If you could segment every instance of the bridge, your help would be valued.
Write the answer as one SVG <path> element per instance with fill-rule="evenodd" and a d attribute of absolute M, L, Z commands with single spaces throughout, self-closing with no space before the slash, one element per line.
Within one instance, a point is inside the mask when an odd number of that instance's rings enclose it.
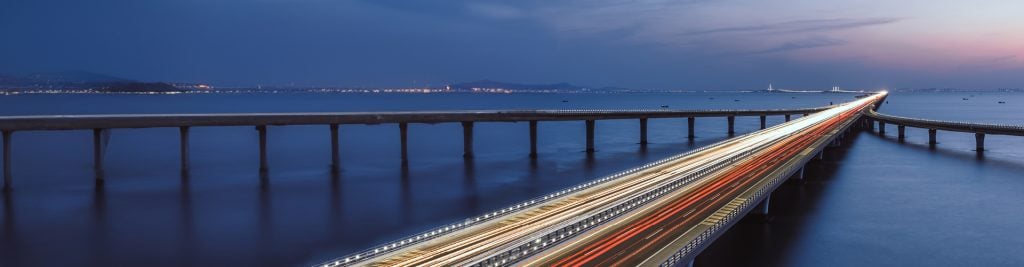
<path fill-rule="evenodd" d="M 826 147 L 837 142 L 870 110 L 883 101 L 886 93 L 879 93 L 853 102 L 841 104 L 795 120 L 714 144 L 526 201 L 495 211 L 440 227 L 323 263 L 327 267 L 360 265 L 381 266 L 618 266 L 622 265 L 669 266 L 692 263 L 693 258 L 741 218 L 749 214 L 768 214 L 771 191 L 788 179 L 803 179 L 803 166 L 812 159 L 822 157 Z"/>
<path fill-rule="evenodd" d="M 974 133 L 976 141 L 976 150 L 980 153 L 984 151 L 984 142 L 986 134 L 1024 136 L 1024 126 L 1000 124 L 986 124 L 956 121 L 946 121 L 926 119 L 912 118 L 882 114 L 872 110 L 864 112 L 870 120 L 866 122 L 871 129 L 874 124 L 871 120 L 878 122 L 878 133 L 885 136 L 886 123 L 897 125 L 898 135 L 898 140 L 903 141 L 906 137 L 905 130 L 907 126 L 927 129 L 929 137 L 929 145 L 933 146 L 937 144 L 937 131 L 940 130 L 960 132 Z"/>
<path fill-rule="evenodd" d="M 93 134 L 93 156 L 96 185 L 104 185 L 104 151 L 112 129 L 170 127 L 180 129 L 180 159 L 182 175 L 189 172 L 189 131 L 193 127 L 234 126 L 253 126 L 258 131 L 260 172 L 265 174 L 269 168 L 267 157 L 267 142 L 268 126 L 305 125 L 327 125 L 331 142 L 331 168 L 335 173 L 340 169 L 339 124 L 397 124 L 400 131 L 401 157 L 403 161 L 408 160 L 408 124 L 413 123 L 461 123 L 463 130 L 463 145 L 464 157 L 473 157 L 473 127 L 475 122 L 529 122 L 530 157 L 537 157 L 537 130 L 539 121 L 584 121 L 586 126 L 586 153 L 596 152 L 594 145 L 596 120 L 638 119 L 639 125 L 640 145 L 647 145 L 647 125 L 649 119 L 664 118 L 687 118 L 689 139 L 694 139 L 696 117 L 726 117 L 728 124 L 728 132 L 730 136 L 734 134 L 735 118 L 739 116 L 756 116 L 760 118 L 760 129 L 766 128 L 766 116 L 785 116 L 785 121 L 790 121 L 793 115 L 804 115 L 828 109 L 831 107 L 815 108 L 747 110 L 680 110 L 658 109 L 610 110 L 496 110 L 460 111 L 375 112 L 293 113 L 193 114 L 150 114 L 27 116 L 0 116 L 0 129 L 3 145 L 2 160 L 3 164 L 4 190 L 11 190 L 13 182 L 11 159 L 13 134 L 17 132 L 55 130 L 91 130 Z"/>

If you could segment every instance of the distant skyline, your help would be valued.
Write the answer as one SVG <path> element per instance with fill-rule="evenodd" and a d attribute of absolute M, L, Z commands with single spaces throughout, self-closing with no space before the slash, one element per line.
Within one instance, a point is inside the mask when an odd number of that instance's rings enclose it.
<path fill-rule="evenodd" d="M 145 81 L 202 82 L 228 86 L 284 85 L 315 86 L 432 86 L 485 79 L 536 84 L 566 82 L 579 85 L 663 89 L 710 90 L 764 89 L 770 81 L 778 88 L 859 88 L 932 87 L 987 88 L 1024 87 L 1024 20 L 1020 19 L 1024 1 L 780 1 L 776 0 L 688 1 L 636 0 L 495 1 L 303 0 L 111 0 L 89 1 L 61 0 L 15 0 L 0 2 L 0 74 L 80 70 Z"/>

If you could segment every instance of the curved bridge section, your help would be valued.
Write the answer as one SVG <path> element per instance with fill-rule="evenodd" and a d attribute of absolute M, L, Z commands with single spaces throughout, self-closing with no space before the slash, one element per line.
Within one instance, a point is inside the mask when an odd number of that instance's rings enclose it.
<path fill-rule="evenodd" d="M 939 130 L 960 132 L 975 133 L 977 151 L 984 151 L 984 138 L 986 134 L 999 135 L 1005 135 L 1024 136 L 1024 126 L 1018 125 L 996 124 L 988 124 L 954 121 L 947 121 L 913 118 L 889 115 L 879 113 L 873 110 L 867 110 L 864 112 L 870 121 L 866 122 L 872 127 L 874 123 L 871 121 L 878 121 L 879 133 L 884 135 L 886 123 L 897 125 L 899 140 L 905 140 L 905 127 L 909 126 L 919 128 L 928 129 L 929 137 L 929 144 L 933 145 L 937 144 L 937 131 Z"/>

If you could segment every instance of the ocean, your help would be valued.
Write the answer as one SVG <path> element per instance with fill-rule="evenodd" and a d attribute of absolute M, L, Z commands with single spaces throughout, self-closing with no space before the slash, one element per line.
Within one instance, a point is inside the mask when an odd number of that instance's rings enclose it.
<path fill-rule="evenodd" d="M 589 157 L 584 151 L 584 122 L 578 121 L 539 123 L 539 158 L 529 159 L 528 123 L 476 123 L 474 159 L 462 158 L 462 129 L 458 123 L 409 125 L 409 163 L 400 161 L 397 124 L 340 126 L 341 173 L 330 173 L 330 139 L 327 125 L 268 127 L 270 173 L 261 178 L 258 172 L 257 134 L 253 127 L 195 127 L 191 134 L 191 173 L 185 178 L 179 172 L 177 128 L 113 129 L 105 156 L 106 186 L 98 191 L 93 184 L 91 131 L 16 132 L 12 143 L 15 190 L 0 197 L 0 266 L 70 265 L 75 266 L 207 266 L 218 265 L 307 266 L 600 177 L 728 138 L 725 118 L 697 118 L 696 140 L 686 140 L 686 119 L 652 119 L 649 123 L 649 146 L 640 147 L 637 120 L 597 121 L 596 153 Z M 895 126 L 890 125 L 886 136 L 864 131 L 849 136 L 839 148 L 827 150 L 824 161 L 808 164 L 806 185 L 785 184 L 772 195 L 773 220 L 768 224 L 740 223 L 696 259 L 699 266 L 1024 266 L 1024 229 L 1018 227 L 1024 212 L 1024 137 L 987 136 L 984 154 L 975 153 L 973 134 L 939 132 L 939 145 L 929 148 L 925 130 L 908 128 L 906 142 L 897 142 Z M 782 93 L 376 94 L 270 93 L 150 95 L 110 94 L 37 94 L 0 96 L 0 115 L 168 113 L 301 112 L 496 109 L 605 109 L 636 108 L 717 109 L 814 107 L 853 100 L 853 94 Z M 879 112 L 903 116 L 1024 125 L 1024 93 L 949 93 L 892 93 Z M 739 117 L 735 123 L 738 135 L 758 130 L 758 117 Z M 783 122 L 782 116 L 770 116 L 769 125 Z"/>

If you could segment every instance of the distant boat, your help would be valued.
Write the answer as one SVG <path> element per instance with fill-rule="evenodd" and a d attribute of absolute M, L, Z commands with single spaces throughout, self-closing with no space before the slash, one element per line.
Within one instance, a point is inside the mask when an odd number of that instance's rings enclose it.
<path fill-rule="evenodd" d="M 560 101 L 564 103 L 569 102 L 568 100 L 562 100 Z"/>
<path fill-rule="evenodd" d="M 709 97 L 709 99 L 714 100 L 712 99 L 716 99 L 713 97 Z"/>
<path fill-rule="evenodd" d="M 968 100 L 968 98 L 962 98 L 962 100 Z"/>
<path fill-rule="evenodd" d="M 661 108 L 667 108 L 670 106 L 668 105 L 661 105 Z"/>
<path fill-rule="evenodd" d="M 1003 101 L 998 101 L 999 104 L 1004 104 L 1007 102 Z"/>
<path fill-rule="evenodd" d="M 741 100 L 735 99 L 734 98 L 734 102 L 738 102 Z"/>

